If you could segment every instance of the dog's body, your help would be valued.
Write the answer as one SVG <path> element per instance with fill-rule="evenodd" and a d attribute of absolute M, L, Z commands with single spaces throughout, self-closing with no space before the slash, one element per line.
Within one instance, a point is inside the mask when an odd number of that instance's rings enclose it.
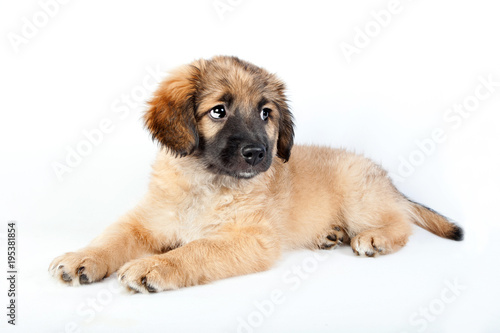
<path fill-rule="evenodd" d="M 153 292 L 206 283 L 214 280 L 268 269 L 277 259 L 283 250 L 300 248 L 329 249 L 343 243 L 350 243 L 355 254 L 369 256 L 394 252 L 406 244 L 413 222 L 440 236 L 457 240 L 462 239 L 462 230 L 437 213 L 406 198 L 393 186 L 385 171 L 366 158 L 341 150 L 310 146 L 293 146 L 293 124 L 284 93 L 284 86 L 273 74 L 236 58 L 217 57 L 210 60 L 199 60 L 174 72 L 160 87 L 145 117 L 147 127 L 162 145 L 154 166 L 148 194 L 140 204 L 81 251 L 66 254 L 55 259 L 50 267 L 52 274 L 73 285 L 96 282 L 118 270 L 119 279 L 130 289 L 142 292 Z"/>

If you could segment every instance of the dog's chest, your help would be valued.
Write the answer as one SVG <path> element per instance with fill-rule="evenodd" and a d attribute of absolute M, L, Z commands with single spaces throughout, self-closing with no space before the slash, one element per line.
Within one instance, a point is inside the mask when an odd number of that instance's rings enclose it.
<path fill-rule="evenodd" d="M 174 201 L 166 202 L 161 214 L 160 213 L 150 227 L 159 235 L 163 235 L 167 238 L 175 235 L 176 241 L 184 244 L 194 240 L 206 237 L 215 232 L 224 224 L 236 221 L 239 215 L 243 213 L 244 199 L 239 195 L 235 195 L 227 191 L 213 191 L 198 189 L 177 197 Z"/>
<path fill-rule="evenodd" d="M 177 222 L 181 233 L 187 236 L 189 234 L 202 236 L 216 228 L 231 219 L 232 205 L 234 202 L 234 196 L 228 193 L 212 192 L 207 191 L 202 193 L 201 191 L 187 196 L 179 203 L 176 215 Z"/>

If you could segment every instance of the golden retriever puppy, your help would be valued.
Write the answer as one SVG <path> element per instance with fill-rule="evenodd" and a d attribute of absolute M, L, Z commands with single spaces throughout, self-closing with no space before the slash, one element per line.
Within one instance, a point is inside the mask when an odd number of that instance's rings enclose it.
<path fill-rule="evenodd" d="M 154 164 L 148 193 L 139 204 L 83 249 L 60 256 L 51 263 L 49 270 L 53 276 L 70 285 L 88 284 L 99 281 L 115 272 L 123 285 L 133 291 L 148 293 L 207 283 L 215 280 L 269 269 L 284 250 L 304 248 L 313 249 L 330 249 L 342 244 L 349 244 L 356 255 L 371 257 L 396 251 L 406 244 L 414 223 L 439 236 L 455 240 L 462 240 L 462 229 L 434 211 L 408 199 L 395 188 L 385 171 L 368 159 L 343 150 L 312 146 L 293 146 L 293 122 L 285 94 L 285 85 L 274 75 L 259 67 L 234 57 L 219 56 L 208 60 L 198 60 L 177 69 L 160 85 L 144 117 L 146 126 L 161 146 Z"/>

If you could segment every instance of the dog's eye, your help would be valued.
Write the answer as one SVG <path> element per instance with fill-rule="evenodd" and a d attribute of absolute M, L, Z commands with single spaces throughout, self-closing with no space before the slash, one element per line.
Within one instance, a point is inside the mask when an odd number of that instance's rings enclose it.
<path fill-rule="evenodd" d="M 225 109 L 223 105 L 218 105 L 216 106 L 210 110 L 210 116 L 214 119 L 221 119 L 225 117 L 226 117 L 226 113 Z"/>
<path fill-rule="evenodd" d="M 260 115 L 262 120 L 266 121 L 268 118 L 271 111 L 272 110 L 268 108 L 264 108 L 264 110 L 263 108 Z"/>

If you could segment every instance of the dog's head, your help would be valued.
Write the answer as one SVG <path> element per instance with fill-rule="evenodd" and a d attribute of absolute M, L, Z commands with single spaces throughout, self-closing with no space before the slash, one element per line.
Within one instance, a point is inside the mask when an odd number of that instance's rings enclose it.
<path fill-rule="evenodd" d="M 172 153 L 181 157 L 189 155 L 200 160 L 210 172 L 241 178 L 250 178 L 269 169 L 275 154 L 284 161 L 288 161 L 293 143 L 293 120 L 287 104 L 284 84 L 274 75 L 263 69 L 234 57 L 219 56 L 208 60 L 198 60 L 177 69 L 161 84 L 150 104 L 150 108 L 145 115 L 145 123 L 155 139 Z"/>

